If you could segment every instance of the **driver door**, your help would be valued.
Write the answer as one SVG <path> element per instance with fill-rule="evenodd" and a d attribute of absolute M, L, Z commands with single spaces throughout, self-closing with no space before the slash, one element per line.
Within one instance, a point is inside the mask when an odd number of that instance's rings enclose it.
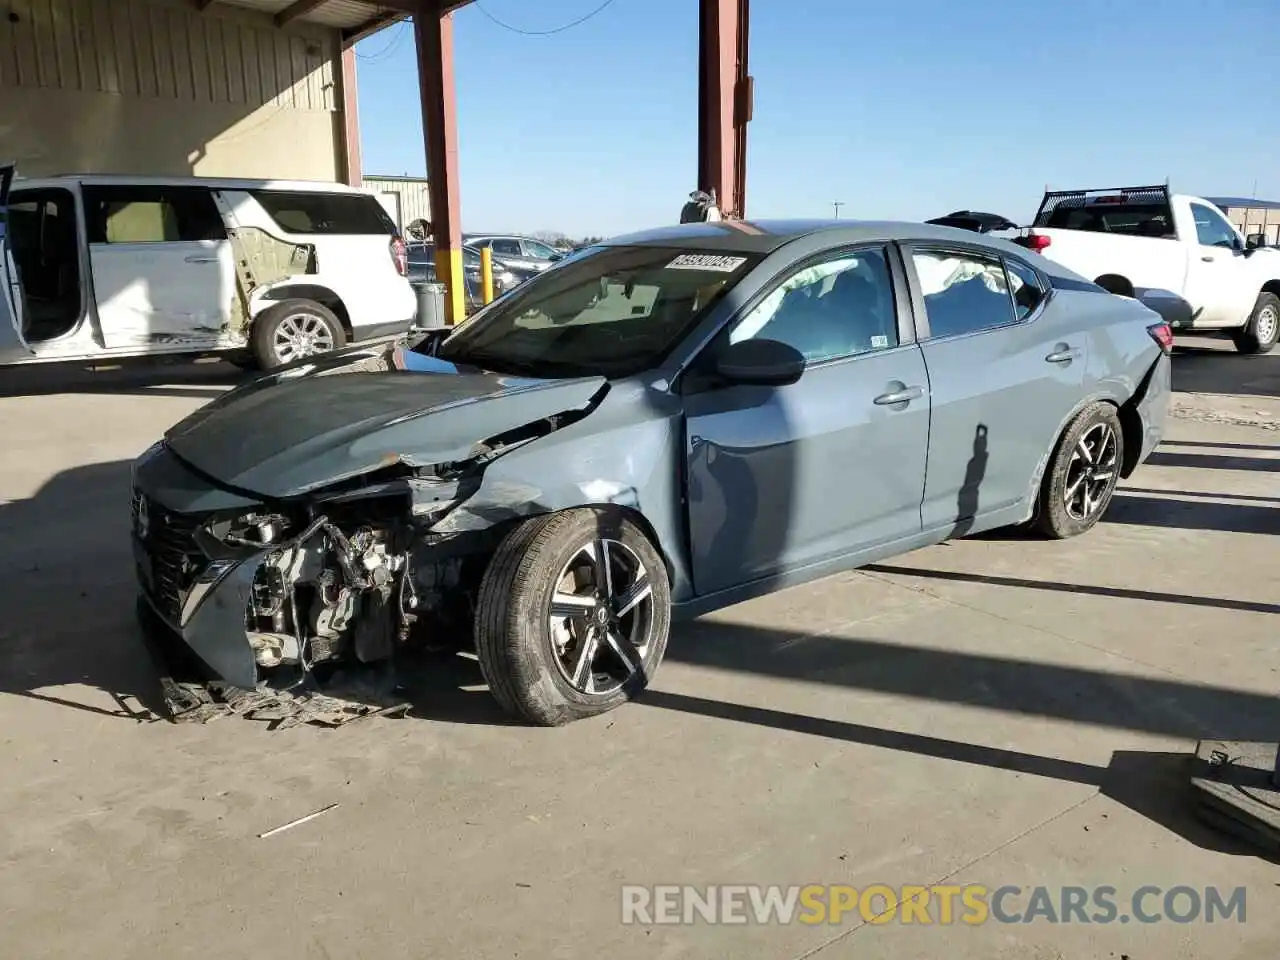
<path fill-rule="evenodd" d="M 8 230 L 8 197 L 14 174 L 14 165 L 9 164 L 0 166 L 0 363 L 16 361 L 34 354 L 23 337 L 25 304 L 20 280 L 11 251 Z"/>
<path fill-rule="evenodd" d="M 778 388 L 717 383 L 713 375 L 691 371 L 683 389 L 686 415 L 687 503 L 695 591 L 703 596 L 851 554 L 920 533 L 929 427 L 929 392 L 925 365 L 906 316 L 904 275 L 885 247 L 850 248 L 807 263 L 784 278 L 765 298 L 733 322 L 703 356 L 711 357 L 724 344 L 755 337 L 784 341 L 806 356 L 806 368 L 798 382 Z"/>
<path fill-rule="evenodd" d="M 1245 256 L 1242 240 L 1228 221 L 1208 206 L 1194 202 L 1189 204 L 1195 226 L 1197 245 L 1191 249 L 1185 298 L 1198 313 L 1194 322 L 1195 327 L 1218 328 L 1239 326 L 1247 319 L 1253 307 L 1257 292 L 1250 280 L 1249 258 Z"/>

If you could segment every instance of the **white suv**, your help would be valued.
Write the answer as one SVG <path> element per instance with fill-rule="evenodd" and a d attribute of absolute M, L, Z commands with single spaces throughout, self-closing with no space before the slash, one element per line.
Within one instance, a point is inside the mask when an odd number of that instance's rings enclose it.
<path fill-rule="evenodd" d="M 8 195 L 7 240 L 18 281 L 14 323 L 0 323 L 0 364 L 93 360 L 111 357 L 218 353 L 268 369 L 353 342 L 399 335 L 412 327 L 417 301 L 407 278 L 406 246 L 374 194 L 330 183 L 152 178 L 84 175 L 13 181 Z"/>

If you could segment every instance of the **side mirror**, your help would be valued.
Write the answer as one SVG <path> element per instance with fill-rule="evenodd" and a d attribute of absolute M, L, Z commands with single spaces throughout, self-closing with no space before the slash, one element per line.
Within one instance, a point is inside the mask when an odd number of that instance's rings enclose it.
<path fill-rule="evenodd" d="M 805 360 L 803 355 L 793 347 L 780 341 L 765 339 L 749 339 L 730 345 L 722 351 L 716 359 L 715 370 L 720 377 L 732 384 L 767 386 L 781 386 L 794 383 L 799 380 L 805 369 Z"/>
<path fill-rule="evenodd" d="M 1248 250 L 1258 249 L 1266 246 L 1266 234 L 1251 234 L 1246 238 L 1245 245 Z"/>

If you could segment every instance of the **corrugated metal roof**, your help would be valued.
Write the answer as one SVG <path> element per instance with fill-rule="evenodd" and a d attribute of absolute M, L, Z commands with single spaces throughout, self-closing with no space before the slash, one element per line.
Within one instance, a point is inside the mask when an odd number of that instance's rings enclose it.
<path fill-rule="evenodd" d="M 299 15 L 294 22 L 308 23 L 345 30 L 351 30 L 372 22 L 384 16 L 398 14 L 407 3 L 386 4 L 361 0 L 325 0 L 316 6 Z M 274 16 L 293 5 L 294 0 L 215 0 L 220 4 L 247 9 Z"/>
<path fill-rule="evenodd" d="M 1280 201 L 1272 201 L 1252 198 L 1230 197 L 1205 197 L 1212 203 L 1222 209 L 1233 209 L 1242 208 L 1257 209 L 1280 210 Z"/>

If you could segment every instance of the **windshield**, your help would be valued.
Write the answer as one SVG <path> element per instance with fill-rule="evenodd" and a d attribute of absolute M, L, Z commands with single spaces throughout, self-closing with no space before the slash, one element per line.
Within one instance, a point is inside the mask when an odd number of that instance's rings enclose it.
<path fill-rule="evenodd" d="M 561 262 L 556 268 L 530 280 L 461 327 L 440 347 L 439 354 L 444 359 L 527 376 L 548 377 L 599 374 L 615 377 L 632 375 L 659 363 L 713 303 L 744 276 L 759 259 L 759 255 L 731 252 L 702 252 L 646 246 L 596 247 Z"/>

